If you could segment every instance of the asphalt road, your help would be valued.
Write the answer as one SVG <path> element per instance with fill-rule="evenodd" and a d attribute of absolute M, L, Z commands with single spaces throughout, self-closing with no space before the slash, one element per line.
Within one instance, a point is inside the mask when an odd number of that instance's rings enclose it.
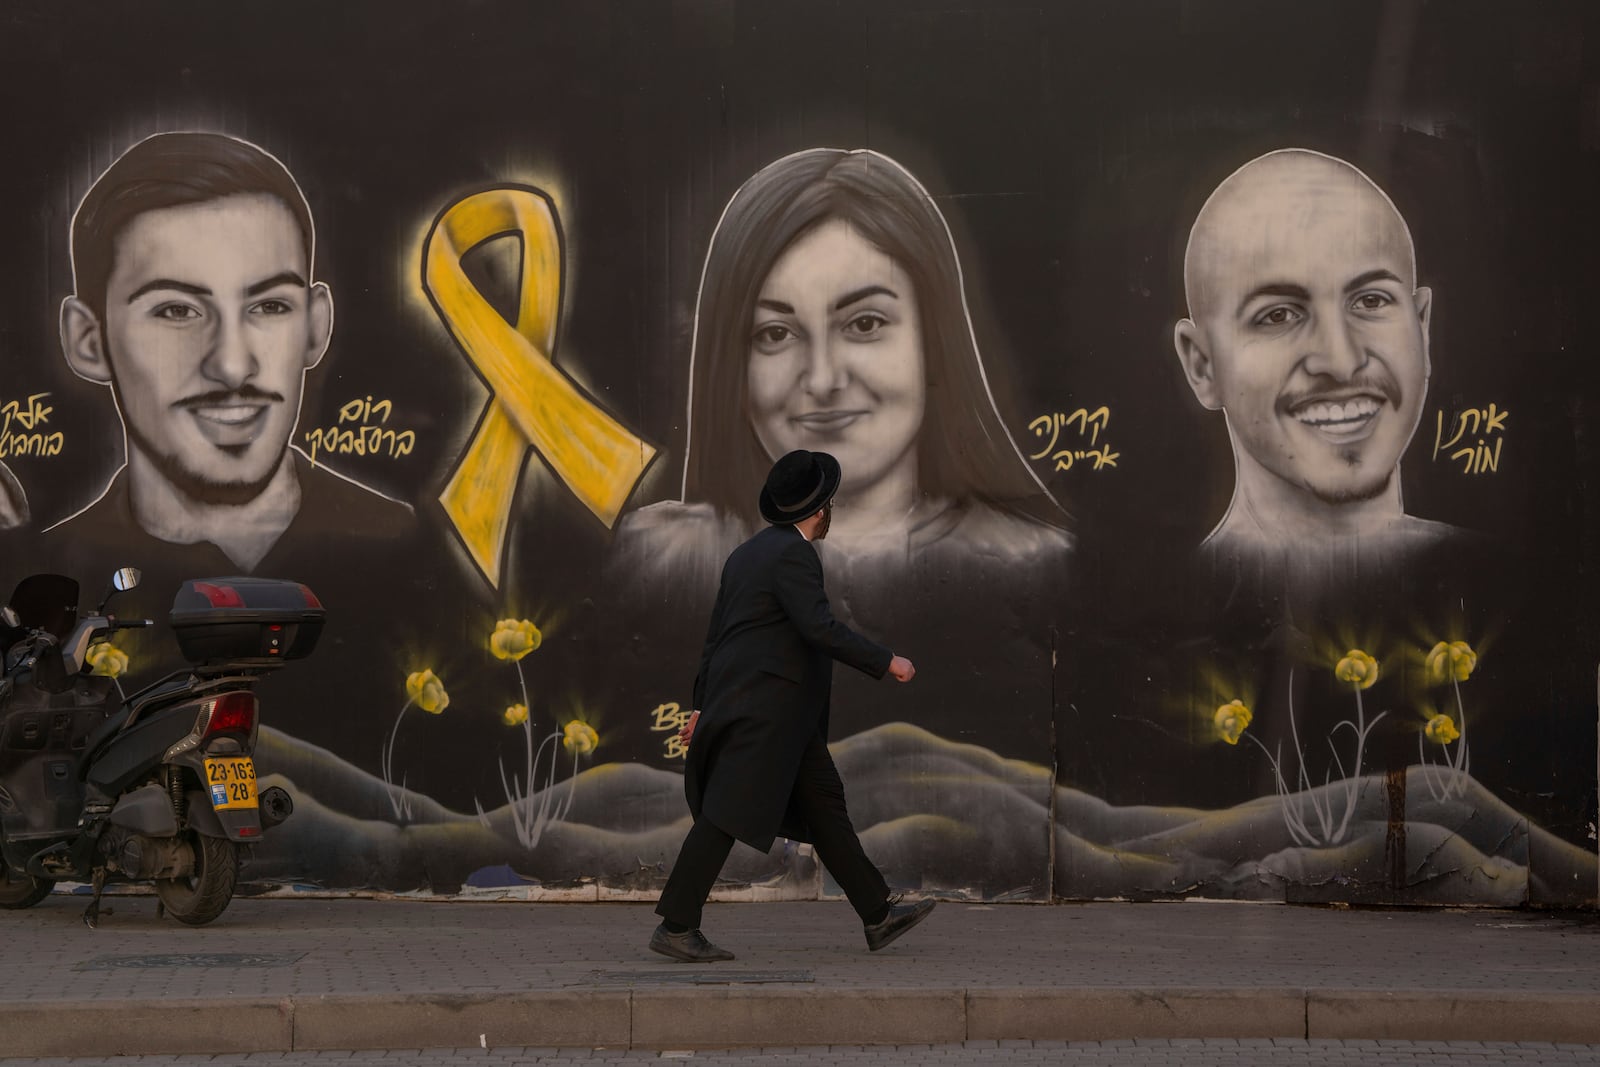
<path fill-rule="evenodd" d="M 186 1067 L 199 1064 L 266 1065 L 285 1067 L 514 1067 L 653 1063 L 708 1067 L 893 1067 L 924 1064 L 969 1067 L 1016 1067 L 1041 1063 L 1069 1067 L 1310 1067 L 1315 1064 L 1360 1067 L 1490 1067 L 1494 1065 L 1600 1065 L 1600 1046 L 1521 1043 L 1362 1041 L 1309 1041 L 1293 1039 L 1091 1041 L 1087 1042 L 973 1042 L 951 1045 L 845 1046 L 719 1050 L 538 1049 L 534 1048 L 339 1051 L 60 1059 L 0 1059 L 0 1067 L 119 1067 Z"/>

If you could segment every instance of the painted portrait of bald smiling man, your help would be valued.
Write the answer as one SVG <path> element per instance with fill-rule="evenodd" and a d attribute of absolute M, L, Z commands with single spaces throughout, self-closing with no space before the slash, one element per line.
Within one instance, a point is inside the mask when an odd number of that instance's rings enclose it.
<path fill-rule="evenodd" d="M 1399 462 L 1419 423 L 1430 374 L 1429 329 L 1433 293 L 1417 283 L 1415 252 L 1408 227 L 1389 197 L 1360 170 L 1341 160 L 1305 149 L 1271 151 L 1239 168 L 1214 190 L 1193 224 L 1183 261 L 1188 317 L 1175 324 L 1174 344 L 1188 383 L 1204 408 L 1223 411 L 1235 460 L 1235 486 L 1229 507 L 1201 547 L 1215 556 L 1315 580 L 1361 566 L 1391 564 L 1452 537 L 1454 527 L 1405 514 L 1399 472 Z"/>

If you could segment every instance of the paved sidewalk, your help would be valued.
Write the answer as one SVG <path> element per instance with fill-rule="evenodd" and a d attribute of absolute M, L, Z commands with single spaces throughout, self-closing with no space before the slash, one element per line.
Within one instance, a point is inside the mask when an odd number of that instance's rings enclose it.
<path fill-rule="evenodd" d="M 9 1056 L 74 1056 L 275 1050 L 518 1047 L 693 1049 L 787 1045 L 947 1044 L 991 1040 L 1086 1041 L 1145 1038 L 1269 1038 L 1600 1043 L 1600 916 L 1487 911 L 1381 911 L 1209 903 L 984 906 L 946 902 L 918 929 L 884 952 L 868 954 L 854 916 L 843 903 L 712 904 L 706 914 L 707 933 L 740 957 L 733 963 L 699 967 L 672 963 L 644 949 L 655 920 L 648 905 L 430 902 L 405 900 L 240 899 L 213 925 L 195 930 L 156 918 L 154 897 L 117 896 L 97 931 L 82 926 L 83 898 L 56 895 L 29 911 L 0 913 L 0 1017 Z"/>

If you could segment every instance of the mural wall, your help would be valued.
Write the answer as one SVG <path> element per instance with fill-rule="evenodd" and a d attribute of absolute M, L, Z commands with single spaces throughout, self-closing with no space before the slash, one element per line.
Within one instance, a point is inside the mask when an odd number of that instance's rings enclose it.
<path fill-rule="evenodd" d="M 987 3 L 359 3 L 263 12 L 151 2 L 110 9 L 8 4 L 0 40 L 12 165 L 0 183 L 0 590 L 39 570 L 73 574 L 92 593 L 117 565 L 146 571 L 118 611 L 163 619 L 181 579 L 249 573 L 305 581 L 330 611 L 319 649 L 264 682 L 261 770 L 295 795 L 296 816 L 255 849 L 246 877 L 330 888 L 652 892 L 690 824 L 681 783 L 683 723 L 722 559 L 757 527 L 756 494 L 771 459 L 796 446 L 833 452 L 845 473 L 823 561 L 836 614 L 918 664 L 913 686 L 836 674 L 831 739 L 865 847 L 896 887 L 988 900 L 1167 897 L 1565 905 L 1596 901 L 1597 384 L 1583 322 L 1595 291 L 1600 139 L 1600 24 L 1589 4 L 1545 3 L 1517 14 L 1481 3 Z M 780 841 L 767 856 L 739 847 L 725 877 L 779 895 L 832 891 L 805 849 Z M 98 669 L 137 685 L 179 662 L 169 629 L 122 632 Z"/>

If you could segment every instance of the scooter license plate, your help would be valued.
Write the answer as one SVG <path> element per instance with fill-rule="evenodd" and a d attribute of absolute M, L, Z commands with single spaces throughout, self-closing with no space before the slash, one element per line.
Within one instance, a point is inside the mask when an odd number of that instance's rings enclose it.
<path fill-rule="evenodd" d="M 209 758 L 204 761 L 210 795 L 214 808 L 219 810 L 256 807 L 258 803 L 256 776 L 252 759 L 247 757 L 232 758 Z"/>

